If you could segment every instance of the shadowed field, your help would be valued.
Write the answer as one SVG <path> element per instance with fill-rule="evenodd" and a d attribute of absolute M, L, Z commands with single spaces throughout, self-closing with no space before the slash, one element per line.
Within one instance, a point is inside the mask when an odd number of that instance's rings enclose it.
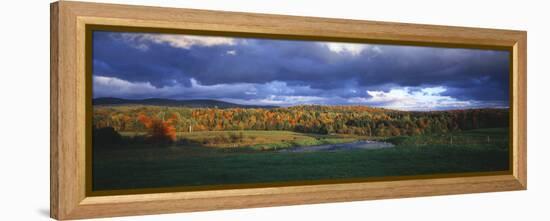
<path fill-rule="evenodd" d="M 315 135 L 276 131 L 243 131 L 242 136 L 237 132 L 207 132 L 186 134 L 178 134 L 178 139 L 184 140 L 174 144 L 160 147 L 147 144 L 136 145 L 125 143 L 106 149 L 94 149 L 93 176 L 93 190 L 102 190 L 209 185 L 265 183 L 276 182 L 378 177 L 451 173 L 498 171 L 508 170 L 509 154 L 506 128 L 475 130 L 438 135 L 395 137 L 386 140 L 398 146 L 392 148 L 369 150 L 300 152 L 279 152 L 269 148 L 258 148 L 258 146 L 273 147 L 290 147 L 294 145 L 306 146 L 331 143 L 343 143 L 361 138 L 355 137 L 344 137 L 333 135 Z M 204 143 L 206 137 L 226 136 L 223 146 L 213 143 Z M 126 134 L 125 139 L 136 139 Z"/>

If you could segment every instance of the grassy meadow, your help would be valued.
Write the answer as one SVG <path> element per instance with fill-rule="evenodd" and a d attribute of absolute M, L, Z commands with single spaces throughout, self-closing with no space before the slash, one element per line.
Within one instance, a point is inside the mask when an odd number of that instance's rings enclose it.
<path fill-rule="evenodd" d="M 93 190 L 107 190 L 234 184 L 250 184 L 291 181 L 306 181 L 382 177 L 454 173 L 498 171 L 508 170 L 508 128 L 486 128 L 448 133 L 424 135 L 384 137 L 368 137 L 355 135 L 329 134 L 324 135 L 286 131 L 207 131 L 187 133 L 183 132 L 177 133 L 176 142 L 162 146 L 142 141 L 143 133 L 135 132 L 122 132 L 122 142 L 107 148 L 94 148 L 93 157 Z M 343 143 L 367 139 L 393 143 L 396 147 L 370 150 L 296 152 L 282 152 L 277 150 L 291 147 Z"/>
<path fill-rule="evenodd" d="M 366 137 L 347 135 L 340 135 L 334 134 L 330 135 L 310 134 L 299 133 L 290 131 L 253 131 L 202 131 L 190 133 L 186 132 L 178 132 L 176 139 L 184 142 L 179 142 L 179 146 L 199 146 L 225 149 L 225 151 L 235 151 L 244 149 L 261 150 L 274 150 L 287 148 L 291 147 L 310 146 L 328 144 L 334 144 L 352 142 Z M 128 139 L 144 136 L 144 133 L 128 132 L 122 133 Z"/>

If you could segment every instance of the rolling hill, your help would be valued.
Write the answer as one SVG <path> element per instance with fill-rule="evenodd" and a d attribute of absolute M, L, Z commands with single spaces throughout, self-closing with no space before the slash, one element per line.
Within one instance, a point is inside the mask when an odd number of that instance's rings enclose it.
<path fill-rule="evenodd" d="M 245 105 L 216 100 L 208 99 L 179 100 L 171 99 L 154 98 L 144 99 L 126 99 L 110 97 L 103 97 L 101 98 L 96 98 L 92 100 L 93 105 L 103 106 L 116 105 L 140 105 L 163 106 L 182 107 L 205 108 L 277 108 L 277 106 Z"/>

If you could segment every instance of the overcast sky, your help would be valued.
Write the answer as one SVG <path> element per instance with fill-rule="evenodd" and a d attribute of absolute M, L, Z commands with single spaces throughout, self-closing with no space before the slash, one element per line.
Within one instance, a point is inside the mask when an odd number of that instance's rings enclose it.
<path fill-rule="evenodd" d="M 303 104 L 342 105 L 364 105 L 405 110 L 434 110 L 485 107 L 507 107 L 509 96 L 509 55 L 506 51 L 366 44 L 307 41 L 237 38 L 138 33 L 100 32 L 93 33 L 93 97 L 114 97 L 134 99 L 151 98 L 192 99 L 214 99 L 243 104 L 289 106 Z"/>

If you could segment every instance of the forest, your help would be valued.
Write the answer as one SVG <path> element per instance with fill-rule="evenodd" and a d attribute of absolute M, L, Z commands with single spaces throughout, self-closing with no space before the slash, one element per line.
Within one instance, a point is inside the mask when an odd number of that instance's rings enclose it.
<path fill-rule="evenodd" d="M 158 139 L 175 140 L 176 133 L 204 131 L 273 130 L 318 134 L 348 134 L 366 136 L 386 137 L 397 136 L 409 136 L 453 132 L 473 129 L 507 127 L 509 123 L 508 109 L 473 109 L 442 111 L 402 111 L 362 106 L 325 106 L 313 105 L 271 108 L 198 108 L 136 105 L 112 105 L 110 106 L 94 106 L 93 117 L 93 125 L 94 129 L 111 128 L 118 132 L 149 132 Z"/>

